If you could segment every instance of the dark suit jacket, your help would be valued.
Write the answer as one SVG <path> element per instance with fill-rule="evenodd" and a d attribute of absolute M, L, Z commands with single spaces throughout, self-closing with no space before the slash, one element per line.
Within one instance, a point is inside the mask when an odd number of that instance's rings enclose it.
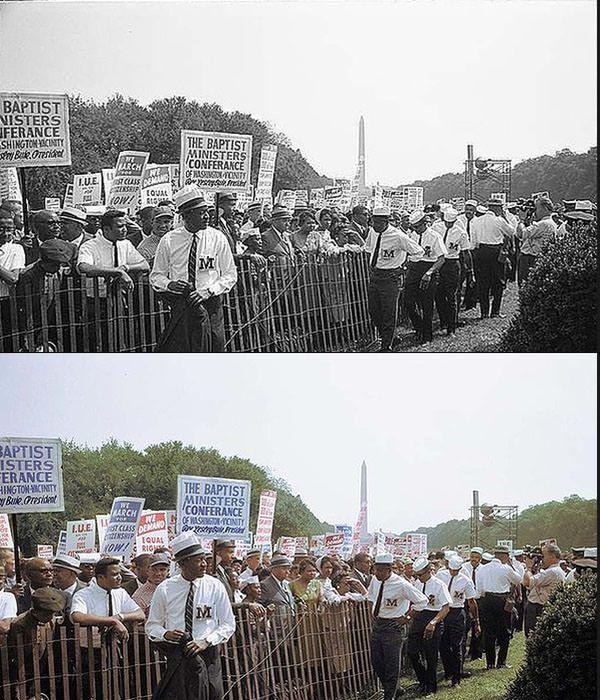
<path fill-rule="evenodd" d="M 88 585 L 78 579 L 76 581 L 76 587 L 74 593 L 69 593 L 63 590 L 61 592 L 65 598 L 65 607 L 63 616 L 67 625 L 70 621 L 70 613 L 72 598 L 78 591 L 84 589 Z"/>
<path fill-rule="evenodd" d="M 121 586 L 131 597 L 141 584 L 136 577 L 131 579 Z"/>
<path fill-rule="evenodd" d="M 233 591 L 227 574 L 223 567 L 219 563 L 216 570 L 216 578 L 223 583 L 228 595 L 230 602 L 233 602 L 234 598 Z"/>
<path fill-rule="evenodd" d="M 294 254 L 292 245 L 288 238 L 281 234 L 272 227 L 262 234 L 263 250 L 263 255 L 266 257 L 273 255 L 286 258 L 290 260 L 294 259 Z"/>
<path fill-rule="evenodd" d="M 367 588 L 368 588 L 372 579 L 372 574 L 365 574 L 353 568 L 350 573 L 351 577 L 357 579 Z"/>
<path fill-rule="evenodd" d="M 358 234 L 363 242 L 365 241 L 368 234 L 368 230 L 365 232 L 353 219 L 350 224 L 350 228 Z"/>
<path fill-rule="evenodd" d="M 282 587 L 276 579 L 271 575 L 261 581 L 261 594 L 260 603 L 266 606 L 271 604 L 287 606 L 295 614 L 295 602 L 287 581 L 283 581 L 283 586 L 287 591 L 287 597 L 282 590 Z"/>

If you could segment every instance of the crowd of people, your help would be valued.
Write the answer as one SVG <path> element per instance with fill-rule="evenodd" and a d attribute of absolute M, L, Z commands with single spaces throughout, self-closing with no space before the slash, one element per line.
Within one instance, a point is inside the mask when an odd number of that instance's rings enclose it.
<path fill-rule="evenodd" d="M 243 559 L 235 558 L 235 542 L 219 539 L 210 553 L 192 531 L 174 537 L 170 547 L 137 556 L 127 566 L 122 560 L 97 554 L 59 555 L 49 560 L 37 556 L 19 561 L 23 579 L 18 579 L 13 550 L 0 549 L 0 643 L 30 645 L 24 661 L 32 676 L 31 645 L 38 644 L 40 684 L 45 688 L 43 675 L 45 647 L 65 628 L 70 656 L 78 643 L 83 669 L 93 668 L 98 675 L 106 661 L 101 655 L 101 641 L 112 636 L 125 644 L 132 623 L 144 623 L 146 635 L 167 664 L 158 687 L 149 689 L 156 700 L 167 698 L 221 700 L 224 693 L 221 659 L 225 644 L 236 632 L 236 612 L 246 610 L 256 644 L 276 617 L 285 643 L 294 644 L 299 663 L 310 667 L 319 655 L 318 645 L 325 645 L 335 671 L 343 676 L 349 667 L 347 619 L 334 615 L 343 605 L 368 602 L 370 613 L 370 661 L 387 700 L 393 700 L 404 692 L 398 681 L 408 661 L 424 696 L 437 692 L 439 672 L 454 687 L 470 674 L 464 662 L 485 657 L 487 669 L 505 667 L 511 636 L 521 630 L 531 635 L 553 591 L 596 569 L 596 549 L 563 556 L 557 545 L 511 551 L 499 544 L 492 553 L 473 546 L 466 561 L 450 548 L 415 558 L 360 552 L 347 562 L 337 554 L 316 557 L 299 549 L 292 559 L 280 552 L 248 551 Z M 305 620 L 305 613 L 325 607 L 333 611 L 329 622 L 315 633 Z M 12 652 L 9 676 L 2 683 L 15 679 L 18 654 Z M 74 624 L 92 633 L 74 637 Z M 89 697 L 89 677 L 85 678 L 84 696 Z M 98 677 L 96 698 L 103 698 Z M 64 668 L 74 669 L 73 658 Z M 281 647 L 272 653 L 282 655 Z"/>
<path fill-rule="evenodd" d="M 343 253 L 368 256 L 369 277 L 367 295 L 369 313 L 381 339 L 382 352 L 393 348 L 401 301 L 415 331 L 416 343 L 432 341 L 434 308 L 438 314 L 441 331 L 452 335 L 461 324 L 460 311 L 479 307 L 482 318 L 502 316 L 502 295 L 508 280 L 523 284 L 550 239 L 574 234 L 582 227 L 596 227 L 596 206 L 588 200 L 564 201 L 558 208 L 546 197 L 506 203 L 494 198 L 484 203 L 468 199 L 461 213 L 443 201 L 412 211 L 391 211 L 389 207 L 357 205 L 345 213 L 333 206 L 315 210 L 301 206 L 292 211 L 283 206 L 252 202 L 244 212 L 236 207 L 236 194 L 218 192 L 212 205 L 195 185 L 189 185 L 176 192 L 173 200 L 142 208 L 133 216 L 101 206 L 67 207 L 60 211 L 40 210 L 31 213 L 25 226 L 20 201 L 2 201 L 0 216 L 0 339 L 11 334 L 15 314 L 11 306 L 11 289 L 15 287 L 17 310 L 22 315 L 38 314 L 37 323 L 51 323 L 55 301 L 49 290 L 49 277 L 70 278 L 77 289 L 85 285 L 85 300 L 75 294 L 73 308 L 60 310 L 63 317 L 77 323 L 85 306 L 89 318 L 107 318 L 107 290 L 133 290 L 135 278 L 148 273 L 151 285 L 170 310 L 170 322 L 156 349 L 164 351 L 223 351 L 224 343 L 223 295 L 235 287 L 242 260 L 262 271 L 271 263 L 294 266 L 310 257 L 321 261 Z M 90 350 L 94 350 L 98 339 L 92 336 Z"/>

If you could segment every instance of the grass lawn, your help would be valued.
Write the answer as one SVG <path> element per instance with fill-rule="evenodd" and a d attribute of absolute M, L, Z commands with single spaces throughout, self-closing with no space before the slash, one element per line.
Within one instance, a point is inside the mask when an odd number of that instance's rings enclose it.
<path fill-rule="evenodd" d="M 467 311 L 461 310 L 459 318 L 464 324 L 453 336 L 448 336 L 439 329 L 439 322 L 434 311 L 434 336 L 432 341 L 423 345 L 416 344 L 412 328 L 407 318 L 405 324 L 397 329 L 393 352 L 497 352 L 501 338 L 518 308 L 518 288 L 516 282 L 509 282 L 504 292 L 502 301 L 501 312 L 504 318 L 496 318 L 480 319 L 479 307 Z M 367 349 L 374 352 L 379 346 L 378 340 Z"/>
<path fill-rule="evenodd" d="M 515 676 L 524 659 L 525 653 L 525 640 L 523 632 L 518 632 L 514 636 L 510 644 L 507 662 L 513 668 L 503 669 L 485 670 L 485 659 L 465 663 L 465 669 L 473 673 L 472 677 L 463 679 L 458 687 L 452 688 L 449 681 L 438 681 L 438 691 L 435 696 L 436 700 L 501 700 L 509 683 Z M 412 677 L 402 679 L 401 684 L 407 692 L 401 698 L 408 700 L 419 697 L 418 686 Z"/>

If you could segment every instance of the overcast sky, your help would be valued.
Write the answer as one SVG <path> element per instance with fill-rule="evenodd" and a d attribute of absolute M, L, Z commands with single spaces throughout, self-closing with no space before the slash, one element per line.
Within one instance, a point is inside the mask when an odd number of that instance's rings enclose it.
<path fill-rule="evenodd" d="M 319 172 L 334 177 L 352 177 L 356 168 L 358 119 L 362 113 L 366 120 L 367 182 L 395 185 L 463 169 L 467 143 L 473 143 L 478 156 L 519 160 L 568 148 L 581 152 L 596 144 L 596 3 L 589 1 L 522 1 L 317 2 L 236 2 L 84 2 L 0 2 L 0 83 L 2 90 L 72 93 L 101 100 L 117 92 L 140 99 L 141 103 L 176 94 L 201 101 L 217 102 L 226 109 L 247 112 L 287 134 Z"/>
<path fill-rule="evenodd" d="M 596 358 L 591 355 L 475 355 L 381 356 L 366 355 L 96 356 L 7 356 L 2 360 L 0 430 L 4 436 L 59 437 L 95 447 L 111 437 L 141 447 L 173 439 L 199 447 L 214 447 L 226 456 L 245 457 L 287 480 L 318 517 L 333 523 L 354 523 L 358 512 L 360 464 L 366 459 L 368 470 L 370 527 L 398 532 L 467 516 L 473 489 L 479 489 L 481 501 L 523 507 L 571 495 L 596 496 Z"/>

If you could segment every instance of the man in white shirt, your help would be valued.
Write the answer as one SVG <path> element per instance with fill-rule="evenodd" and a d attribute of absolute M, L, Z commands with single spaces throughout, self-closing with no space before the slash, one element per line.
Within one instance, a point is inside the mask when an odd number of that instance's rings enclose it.
<path fill-rule="evenodd" d="M 102 664 L 101 653 L 102 637 L 114 634 L 118 640 L 124 643 L 130 638 L 125 622 L 143 622 L 145 618 L 144 613 L 121 587 L 120 563 L 118 559 L 106 557 L 97 562 L 95 570 L 96 576 L 87 586 L 74 594 L 71 601 L 70 620 L 84 628 L 91 627 L 92 649 L 89 648 L 87 630 L 82 628 L 79 643 L 81 648 L 82 668 L 87 669 L 90 661 L 95 669 L 94 678 L 97 699 L 102 700 L 102 680 L 101 676 Z M 87 673 L 83 673 L 83 697 L 92 697 L 92 680 Z M 105 663 L 112 665 L 110 644 L 106 644 L 108 659 Z"/>
<path fill-rule="evenodd" d="M 6 573 L 4 565 L 0 562 L 0 622 L 4 620 L 10 620 L 17 617 L 17 605 L 15 596 L 12 594 L 4 591 L 5 582 L 6 580 Z M 7 626 L 4 630 L 8 630 Z M 0 626 L 0 631 L 3 629 Z"/>
<path fill-rule="evenodd" d="M 468 276 L 472 279 L 472 268 L 469 239 L 466 230 L 457 223 L 458 213 L 453 207 L 446 207 L 443 211 L 438 230 L 447 249 L 444 262 L 440 270 L 435 300 L 442 329 L 446 329 L 448 336 L 456 331 L 461 296 L 459 286 L 462 265 L 467 267 Z"/>
<path fill-rule="evenodd" d="M 557 231 L 557 226 L 551 215 L 554 208 L 551 200 L 545 197 L 538 197 L 535 201 L 535 220 L 527 227 L 521 220 L 516 227 L 516 236 L 520 243 L 520 251 L 518 267 L 518 280 L 519 288 L 523 285 L 539 256 L 548 244 L 556 239 Z"/>
<path fill-rule="evenodd" d="M 481 625 L 486 657 L 487 669 L 493 669 L 496 663 L 497 668 L 507 667 L 506 661 L 510 639 L 505 610 L 510 591 L 511 585 L 520 584 L 523 578 L 524 568 L 518 561 L 510 559 L 508 547 L 497 545 L 494 551 L 494 558 L 478 571 L 476 587 L 480 612 Z M 498 644 L 498 655 L 496 660 L 496 644 Z"/>
<path fill-rule="evenodd" d="M 85 212 L 73 207 L 67 207 L 61 211 L 59 218 L 61 229 L 60 238 L 75 245 L 78 251 L 83 243 L 93 239 L 93 236 L 86 232 L 87 216 Z"/>
<path fill-rule="evenodd" d="M 12 332 L 16 332 L 17 318 L 11 318 L 10 290 L 18 281 L 18 270 L 25 268 L 26 260 L 23 246 L 14 242 L 15 226 L 13 214 L 8 209 L 0 208 L 0 350 L 5 351 L 13 350 L 13 345 L 10 336 Z"/>
<path fill-rule="evenodd" d="M 171 306 L 171 318 L 156 349 L 162 352 L 223 352 L 224 345 L 223 295 L 231 290 L 237 281 L 237 273 L 231 248 L 224 233 L 208 225 L 209 218 L 208 207 L 203 192 L 194 185 L 187 185 L 174 194 L 174 200 L 184 224 L 167 233 L 159 242 L 150 279 L 153 289 L 162 293 Z"/>
<path fill-rule="evenodd" d="M 499 317 L 504 284 L 504 269 L 512 244 L 515 233 L 515 227 L 510 224 L 503 209 L 503 203 L 499 200 L 490 199 L 487 204 L 488 212 L 476 218 L 471 227 L 471 242 L 475 252 L 478 293 L 482 318 L 493 317 Z M 490 294 L 492 298 L 490 315 Z"/>
<path fill-rule="evenodd" d="M 396 324 L 398 301 L 401 277 L 401 269 L 408 253 L 415 256 L 423 255 L 423 248 L 406 234 L 389 225 L 390 211 L 389 207 L 374 208 L 372 229 L 368 233 L 365 246 L 370 255 L 370 275 L 368 291 L 368 305 L 371 318 L 378 331 L 381 338 L 380 352 L 390 352 Z"/>
<path fill-rule="evenodd" d="M 262 253 L 262 240 L 260 228 L 260 224 L 264 222 L 263 213 L 263 205 L 261 201 L 254 201 L 248 207 L 246 213 L 247 219 L 243 224 L 240 231 L 241 242 L 253 253 Z"/>
<path fill-rule="evenodd" d="M 373 668 L 383 688 L 384 693 L 383 700 L 393 700 L 397 695 L 397 684 L 400 671 L 400 655 L 402 644 L 406 636 L 406 626 L 409 621 L 408 612 L 411 604 L 426 604 L 427 598 L 402 577 L 392 572 L 394 559 L 390 553 L 376 555 L 374 567 L 374 575 L 368 588 L 367 599 L 372 604 L 373 622 L 371 637 L 371 659 Z"/>
<path fill-rule="evenodd" d="M 199 538 L 191 531 L 179 534 L 172 542 L 173 555 L 182 573 L 162 581 L 154 592 L 146 625 L 146 634 L 152 642 L 161 643 L 161 649 L 167 656 L 167 668 L 154 695 L 154 700 L 173 698 L 184 700 L 205 697 L 211 700 L 222 700 L 224 692 L 223 688 L 220 655 L 220 645 L 228 640 L 235 632 L 235 619 L 227 593 L 222 583 L 214 577 L 206 575 L 207 564 L 206 555 Z"/>
<path fill-rule="evenodd" d="M 465 562 L 460 571 L 471 580 L 475 590 L 475 600 L 478 596 L 476 586 L 478 573 L 481 569 L 481 565 L 483 552 L 483 548 L 477 546 L 470 549 L 470 560 Z M 467 630 L 471 632 L 469 647 L 469 655 L 471 660 L 476 660 L 482 658 L 482 637 L 480 633 L 476 634 L 475 629 L 474 621 L 471 617 L 467 622 Z M 464 648 L 466 652 L 466 637 L 465 639 Z"/>
<path fill-rule="evenodd" d="M 476 592 L 471 579 L 462 573 L 463 559 L 456 554 L 448 562 L 448 568 L 438 572 L 436 576 L 447 585 L 451 600 L 449 612 L 444 621 L 444 628 L 440 642 L 440 652 L 445 672 L 446 678 L 451 680 L 452 686 L 459 685 L 461 678 L 463 663 L 463 643 L 466 636 L 466 621 L 465 604 L 468 605 L 471 618 L 474 622 L 475 634 L 480 635 L 478 607 L 475 600 Z"/>
<path fill-rule="evenodd" d="M 542 555 L 541 570 L 534 574 L 534 561 L 528 556 L 525 560 L 526 568 L 523 578 L 523 584 L 528 590 L 528 594 L 524 614 L 524 627 L 525 637 L 529 635 L 534 628 L 538 618 L 542 613 L 552 592 L 559 586 L 564 584 L 566 576 L 560 565 L 561 553 L 559 547 L 553 544 L 542 547 Z"/>
<path fill-rule="evenodd" d="M 412 567 L 418 580 L 414 587 L 424 595 L 425 601 L 414 605 L 409 614 L 412 619 L 412 625 L 409 634 L 407 652 L 423 693 L 437 693 L 437 667 L 439 652 L 439 646 L 444 626 L 443 622 L 448 613 L 451 600 L 446 584 L 436 576 L 432 575 L 430 563 L 426 557 L 418 557 Z"/>
<path fill-rule="evenodd" d="M 417 210 L 411 213 L 409 220 L 412 230 L 410 237 L 423 249 L 423 253 L 409 256 L 408 268 L 405 285 L 405 298 L 407 311 L 417 335 L 417 342 L 431 342 L 433 335 L 432 324 L 434 300 L 439 276 L 439 270 L 444 263 L 447 250 L 438 231 L 428 225 L 428 218 L 424 211 Z"/>

